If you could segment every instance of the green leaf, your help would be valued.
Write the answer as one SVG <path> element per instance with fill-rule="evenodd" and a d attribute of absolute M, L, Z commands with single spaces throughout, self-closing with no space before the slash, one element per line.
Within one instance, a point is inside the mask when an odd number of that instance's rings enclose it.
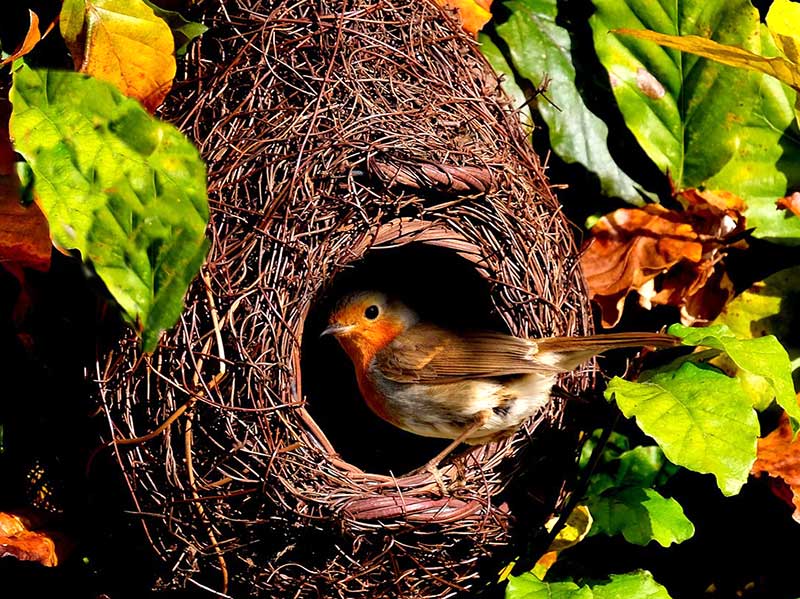
<path fill-rule="evenodd" d="M 144 0 L 144 3 L 150 7 L 156 15 L 164 20 L 169 26 L 172 31 L 175 41 L 176 54 L 178 57 L 185 55 L 189 45 L 194 39 L 205 33 L 208 29 L 205 25 L 187 20 L 178 12 L 164 9 L 156 5 L 149 0 Z"/>
<path fill-rule="evenodd" d="M 792 360 L 792 367 L 795 371 L 800 365 L 800 315 L 797 310 L 800 300 L 800 266 L 796 266 L 778 272 L 751 286 L 728 303 L 713 324 L 726 324 L 737 338 L 744 339 L 774 334 L 787 350 Z"/>
<path fill-rule="evenodd" d="M 75 64 L 81 64 L 83 61 L 83 44 L 79 42 L 79 38 L 83 32 L 84 27 L 86 8 L 86 0 L 64 0 L 59 19 L 59 27 L 63 38 L 72 53 Z"/>
<path fill-rule="evenodd" d="M 656 582 L 650 572 L 641 570 L 632 573 L 615 575 L 610 575 L 611 581 L 605 584 L 598 584 L 593 586 L 594 599 L 670 599 L 668 592 L 663 586 Z"/>
<path fill-rule="evenodd" d="M 633 449 L 621 451 L 610 442 L 604 450 L 599 464 L 589 481 L 587 496 L 598 495 L 610 488 L 617 488 L 626 486 L 645 487 L 652 487 L 664 484 L 679 468 L 668 461 L 665 457 L 661 448 L 656 445 L 634 447 Z M 581 463 L 584 468 L 588 460 L 582 460 Z"/>
<path fill-rule="evenodd" d="M 687 327 L 676 323 L 669 328 L 670 333 L 680 337 L 685 345 L 710 347 L 724 351 L 738 368 L 755 376 L 763 378 L 772 388 L 776 401 L 788 413 L 795 433 L 800 427 L 800 407 L 797 402 L 791 375 L 792 369 L 788 354 L 778 340 L 772 335 L 746 339 L 737 339 L 726 325 L 719 324 L 706 327 Z"/>
<path fill-rule="evenodd" d="M 666 459 L 660 447 L 654 446 L 638 446 L 622 454 L 618 459 L 618 466 L 616 481 L 618 486 L 636 486 L 649 487 L 663 483 L 675 472 L 676 467 Z"/>
<path fill-rule="evenodd" d="M 698 186 L 719 171 L 736 154 L 738 141 L 738 122 L 743 121 L 759 100 L 754 82 L 758 76 L 632 38 L 613 34 L 612 29 L 646 29 L 674 35 L 696 34 L 725 44 L 739 46 L 757 53 L 760 49 L 758 13 L 747 0 L 699 0 L 676 3 L 655 3 L 648 0 L 594 0 L 597 11 L 590 19 L 597 54 L 608 71 L 612 88 L 625 121 L 647 153 L 664 172 L 668 172 L 678 189 Z"/>
<path fill-rule="evenodd" d="M 505 599 L 593 599 L 593 594 L 590 588 L 586 586 L 579 586 L 572 582 L 543 582 L 531 573 L 525 573 L 519 576 L 511 576 L 506 588 Z"/>
<path fill-rule="evenodd" d="M 204 235 L 208 214 L 204 164 L 194 146 L 175 128 L 150 116 L 137 102 L 124 96 L 111 85 L 78 73 L 31 69 L 21 64 L 14 73 L 11 97 L 13 108 L 10 127 L 16 150 L 23 155 L 33 169 L 35 189 L 50 226 L 54 243 L 64 249 L 77 249 L 93 266 L 129 319 L 141 331 L 146 351 L 154 349 L 161 331 L 173 325 L 181 313 L 185 291 L 205 258 L 209 245 Z"/>
<path fill-rule="evenodd" d="M 717 173 L 703 183 L 707 188 L 727 190 L 743 198 L 747 205 L 746 215 L 748 227 L 755 227 L 755 237 L 787 245 L 800 245 L 800 219 L 788 211 L 776 209 L 775 201 L 800 185 L 800 133 L 797 128 L 794 109 L 797 93 L 770 76 L 753 74 L 757 88 L 757 96 L 737 130 L 739 146 L 733 158 Z M 761 27 L 762 40 L 761 53 L 773 57 L 778 51 L 768 31 Z"/>
<path fill-rule="evenodd" d="M 532 574 L 528 573 L 515 577 L 511 577 L 505 593 L 505 599 L 671 599 L 664 587 L 656 582 L 649 572 L 641 570 L 630 573 L 617 575 L 611 574 L 609 582 L 595 582 L 590 585 L 579 586 L 575 583 L 570 581 L 558 582 L 543 582 Z"/>
<path fill-rule="evenodd" d="M 694 533 L 694 526 L 685 515 L 681 506 L 675 499 L 664 497 L 652 488 L 634 487 L 611 488 L 600 495 L 587 498 L 587 506 L 595 519 L 590 535 L 602 533 L 610 535 L 622 534 L 627 542 L 644 546 L 654 540 L 666 548 L 674 543 L 680 543 L 692 537 Z"/>
<path fill-rule="evenodd" d="M 671 462 L 698 472 L 714 474 L 719 487 L 726 496 L 736 494 L 745 482 L 756 456 L 756 443 L 759 433 L 758 420 L 749 400 L 737 381 L 707 366 L 684 362 L 675 372 L 658 372 L 643 382 L 635 383 L 616 377 L 610 381 L 604 396 L 608 399 L 614 398 L 626 417 L 634 417 L 643 432 L 655 439 Z"/>
<path fill-rule="evenodd" d="M 647 153 L 674 181 L 677 189 L 701 186 L 729 191 L 743 198 L 747 204 L 746 216 L 755 236 L 790 245 L 800 244 L 800 218 L 775 210 L 775 200 L 800 184 L 800 141 L 793 115 L 796 93 L 769 75 L 733 68 L 610 31 L 630 28 L 646 36 L 648 29 L 662 34 L 704 37 L 770 58 L 778 55 L 777 47 L 748 0 L 713 0 L 711 4 L 698 0 L 663 6 L 643 0 L 595 0 L 598 11 L 590 20 L 598 56 L 608 71 L 614 93 L 626 122 Z"/>
<path fill-rule="evenodd" d="M 726 324 L 736 337 L 744 339 L 772 334 L 776 336 L 788 353 L 797 384 L 798 367 L 800 367 L 800 338 L 796 335 L 800 328 L 800 316 L 796 308 L 800 303 L 800 267 L 794 267 L 774 274 L 762 281 L 756 283 L 730 301 L 712 324 Z M 721 356 L 713 362 L 740 380 L 746 392 L 752 397 L 756 409 L 763 410 L 773 402 L 775 395 L 773 388 L 764 377 L 741 370 L 726 356 Z"/>
<path fill-rule="evenodd" d="M 620 169 L 609 152 L 607 143 L 608 131 L 607 125 L 586 107 L 575 84 L 576 71 L 571 58 L 571 43 L 569 33 L 556 24 L 557 0 L 508 0 L 504 4 L 511 14 L 506 22 L 496 26 L 497 33 L 508 45 L 513 65 L 520 75 L 538 87 L 547 76 L 550 80 L 546 94 L 553 104 L 543 100 L 538 102 L 537 109 L 548 126 L 552 149 L 567 163 L 579 163 L 598 176 L 603 192 L 608 196 L 620 198 L 630 203 L 639 205 L 643 203 L 642 195 L 648 196 L 639 185 Z"/>

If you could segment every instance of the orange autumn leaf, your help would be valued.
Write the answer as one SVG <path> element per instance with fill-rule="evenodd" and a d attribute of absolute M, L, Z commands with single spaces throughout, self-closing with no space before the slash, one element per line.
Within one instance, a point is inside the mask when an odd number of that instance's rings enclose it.
<path fill-rule="evenodd" d="M 0 558 L 11 556 L 23 561 L 34 561 L 51 568 L 59 563 L 54 542 L 46 533 L 30 530 L 30 523 L 17 515 L 0 512 Z"/>
<path fill-rule="evenodd" d="M 800 217 L 800 192 L 794 192 L 788 196 L 778 199 L 776 203 L 778 208 L 787 210 Z"/>
<path fill-rule="evenodd" d="M 141 0 L 65 0 L 62 8 L 60 26 L 63 37 L 72 54 L 77 70 L 113 84 L 125 94 L 138 100 L 151 112 L 161 104 L 169 91 L 176 72 L 173 35 L 166 22 L 154 14 L 153 10 Z"/>
<path fill-rule="evenodd" d="M 656 203 L 640 208 L 620 209 L 600 219 L 591 229 L 592 239 L 581 259 L 591 298 L 600 306 L 603 327 L 612 327 L 619 323 L 627 295 L 634 292 L 638 294 L 640 304 L 648 310 L 654 305 L 672 305 L 680 308 L 682 321 L 686 324 L 707 321 L 715 317 L 733 295 L 733 285 L 721 266 L 721 261 L 730 245 L 744 229 L 743 201 L 729 193 L 688 190 L 678 196 L 684 210 L 669 210 Z"/>
<path fill-rule="evenodd" d="M 45 271 L 49 269 L 51 252 L 51 242 L 48 224 L 42 212 L 36 204 L 22 205 L 20 183 L 15 168 L 15 154 L 9 137 L 8 122 L 11 110 L 11 106 L 7 99 L 0 99 L 0 264 L 20 278 L 22 267 Z"/>
<path fill-rule="evenodd" d="M 490 11 L 492 0 L 436 0 L 439 5 L 458 11 L 464 31 L 474 36 L 490 21 L 492 16 Z"/>
<path fill-rule="evenodd" d="M 18 47 L 6 58 L 0 61 L 0 66 L 3 66 L 29 53 L 44 36 L 41 33 L 39 27 L 39 19 L 38 15 L 29 9 L 29 27 L 25 37 Z M 49 32 L 53 25 L 52 23 L 45 33 Z"/>
<path fill-rule="evenodd" d="M 794 439 L 788 416 L 784 413 L 777 428 L 765 437 L 758 440 L 757 458 L 751 470 L 753 476 L 765 473 L 777 481 L 782 481 L 785 486 L 775 488 L 776 494 L 794 507 L 793 520 L 800 522 L 800 437 Z M 790 493 L 783 493 L 787 485 Z"/>

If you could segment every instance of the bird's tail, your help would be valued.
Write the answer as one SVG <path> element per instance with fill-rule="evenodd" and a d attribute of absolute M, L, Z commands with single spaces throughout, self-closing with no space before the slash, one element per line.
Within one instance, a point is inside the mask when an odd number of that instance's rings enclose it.
<path fill-rule="evenodd" d="M 672 335 L 661 333 L 626 333 L 601 334 L 581 337 L 555 337 L 536 340 L 538 351 L 536 355 L 538 359 L 553 366 L 567 370 L 572 370 L 590 358 L 607 350 L 637 347 L 649 347 L 662 348 L 680 345 L 682 339 Z"/>

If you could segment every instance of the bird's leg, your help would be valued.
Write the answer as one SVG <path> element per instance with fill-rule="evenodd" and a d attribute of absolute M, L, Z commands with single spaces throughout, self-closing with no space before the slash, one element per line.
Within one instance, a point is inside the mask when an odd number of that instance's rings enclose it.
<path fill-rule="evenodd" d="M 467 426 L 454 440 L 422 467 L 416 470 L 415 472 L 427 471 L 431 474 L 444 494 L 447 494 L 447 490 L 438 467 L 442 460 L 458 447 L 462 442 L 476 431 L 486 424 L 492 414 L 492 410 L 484 410 L 477 415 L 474 421 Z"/>

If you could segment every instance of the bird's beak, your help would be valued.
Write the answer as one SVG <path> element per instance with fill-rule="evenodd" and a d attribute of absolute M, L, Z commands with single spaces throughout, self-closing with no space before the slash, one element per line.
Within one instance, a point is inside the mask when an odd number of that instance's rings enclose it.
<path fill-rule="evenodd" d="M 351 325 L 333 324 L 328 327 L 321 333 L 320 338 L 330 334 L 336 336 L 343 334 L 353 329 L 355 325 Z"/>

